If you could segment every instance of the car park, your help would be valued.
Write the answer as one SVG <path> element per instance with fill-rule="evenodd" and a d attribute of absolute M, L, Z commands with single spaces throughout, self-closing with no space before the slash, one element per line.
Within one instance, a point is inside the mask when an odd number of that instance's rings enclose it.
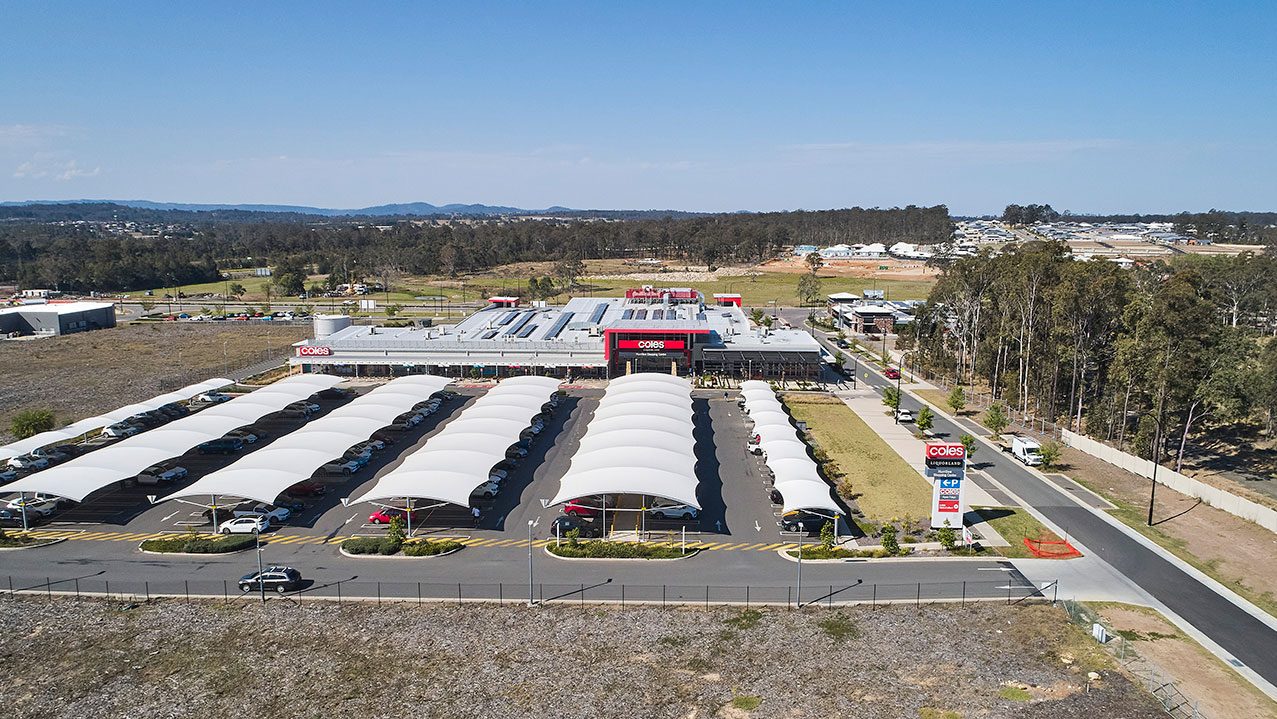
<path fill-rule="evenodd" d="M 388 524 L 396 518 L 400 519 L 407 520 L 409 513 L 404 509 L 389 507 L 384 507 L 378 509 L 370 514 L 367 521 L 372 524 Z M 411 519 L 415 520 L 420 510 L 413 510 Z"/>
<path fill-rule="evenodd" d="M 197 450 L 202 454 L 232 454 L 243 450 L 244 446 L 243 440 L 232 437 L 224 437 L 212 440 L 199 444 Z"/>
<path fill-rule="evenodd" d="M 43 521 L 45 515 L 38 512 L 28 511 L 26 518 L 24 523 L 23 512 L 19 509 L 14 509 L 4 508 L 0 510 L 0 527 L 13 528 L 19 528 L 35 526 Z"/>
<path fill-rule="evenodd" d="M 803 524 L 801 531 L 809 533 L 818 531 L 830 518 L 799 510 L 795 510 L 782 515 L 778 524 L 783 532 L 799 532 L 799 523 Z"/>
<path fill-rule="evenodd" d="M 292 512 L 287 508 L 261 503 L 248 503 L 232 508 L 232 515 L 237 518 L 254 516 L 265 517 L 273 524 L 286 522 L 291 518 Z"/>
<path fill-rule="evenodd" d="M 322 389 L 315 395 L 322 399 L 345 399 L 351 397 L 354 393 L 348 389 L 337 387 Z"/>
<path fill-rule="evenodd" d="M 8 483 L 17 479 L 19 475 L 17 471 L 13 469 L 6 469 L 0 468 L 0 484 Z"/>
<path fill-rule="evenodd" d="M 284 493 L 294 496 L 318 496 L 326 494 L 326 487 L 322 483 L 313 481 L 303 481 L 288 488 Z"/>
<path fill-rule="evenodd" d="M 528 450 L 522 446 L 516 445 L 512 445 L 506 452 L 505 456 L 509 459 L 520 459 L 528 457 Z"/>
<path fill-rule="evenodd" d="M 225 436 L 231 438 L 236 438 L 241 440 L 246 444 L 253 444 L 260 440 L 265 438 L 265 433 L 260 430 L 243 428 L 230 431 Z"/>
<path fill-rule="evenodd" d="M 691 520 L 696 518 L 699 514 L 698 510 L 692 507 L 685 505 L 664 505 L 651 507 L 647 511 L 648 515 L 653 518 L 674 519 Z"/>
<path fill-rule="evenodd" d="M 186 478 L 188 474 L 188 470 L 181 466 L 167 467 L 160 465 L 156 465 L 143 470 L 137 477 L 137 484 L 142 485 L 150 485 L 171 484 Z"/>
<path fill-rule="evenodd" d="M 7 503 L 6 508 L 21 511 L 25 505 L 28 515 L 35 513 L 46 517 L 53 514 L 61 505 L 63 500 L 54 496 L 41 494 L 36 494 L 32 496 L 15 498 Z"/>
<path fill-rule="evenodd" d="M 577 530 L 581 538 L 597 538 L 601 536 L 601 530 L 591 522 L 584 521 L 574 516 L 563 515 L 555 518 L 548 528 L 549 535 L 561 538 L 567 536 L 570 531 Z"/>
<path fill-rule="evenodd" d="M 122 422 L 108 426 L 102 430 L 102 434 L 108 437 L 117 438 L 122 438 L 132 436 L 137 434 L 141 431 L 138 427 Z"/>
<path fill-rule="evenodd" d="M 13 469 L 26 470 L 30 471 L 43 469 L 48 467 L 50 463 L 49 459 L 28 454 L 10 458 L 8 461 L 8 466 Z"/>
<path fill-rule="evenodd" d="M 323 465 L 322 470 L 327 473 L 334 474 L 350 475 L 355 473 L 362 469 L 365 465 L 367 461 L 357 458 L 347 458 L 343 457 L 332 461 Z"/>
<path fill-rule="evenodd" d="M 224 393 L 216 392 L 207 392 L 196 396 L 197 401 L 209 404 L 215 404 L 228 401 L 232 398 Z"/>
<path fill-rule="evenodd" d="M 500 491 L 500 482 L 489 479 L 489 480 L 472 491 L 471 497 L 480 497 L 484 499 L 493 499 Z"/>
<path fill-rule="evenodd" d="M 252 572 L 240 578 L 238 585 L 242 592 L 265 589 L 282 593 L 296 589 L 301 586 L 302 578 L 300 572 L 290 567 L 272 566 L 260 572 Z"/>

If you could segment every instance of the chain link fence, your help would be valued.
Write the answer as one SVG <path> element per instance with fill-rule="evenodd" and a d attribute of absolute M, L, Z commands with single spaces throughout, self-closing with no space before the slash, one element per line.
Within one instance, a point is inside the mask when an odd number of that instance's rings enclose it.
<path fill-rule="evenodd" d="M 1126 637 L 1115 631 L 1093 610 L 1079 602 L 1065 599 L 1062 603 L 1071 621 L 1093 632 L 1093 628 L 1097 623 L 1104 628 L 1106 640 L 1105 645 L 1126 672 L 1140 681 L 1148 692 L 1155 697 L 1169 716 L 1179 719 L 1207 719 L 1200 711 L 1197 702 L 1191 699 L 1180 690 L 1175 680 L 1165 675 L 1160 668 L 1142 658 Z"/>

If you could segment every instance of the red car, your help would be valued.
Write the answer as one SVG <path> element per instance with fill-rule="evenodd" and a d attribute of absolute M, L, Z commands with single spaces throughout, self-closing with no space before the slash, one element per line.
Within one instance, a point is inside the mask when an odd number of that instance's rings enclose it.
<path fill-rule="evenodd" d="M 574 500 L 565 504 L 562 511 L 567 515 L 575 517 L 595 517 L 599 512 L 599 506 L 591 503 L 587 504 L 579 500 Z"/>
<path fill-rule="evenodd" d="M 374 524 L 389 524 L 394 518 L 407 519 L 407 513 L 405 509 L 391 508 L 381 508 L 369 515 L 368 522 Z M 416 521 L 418 512 L 414 509 L 412 519 Z"/>
<path fill-rule="evenodd" d="M 304 481 L 294 485 L 287 490 L 286 493 L 293 496 L 318 496 L 326 493 L 326 488 L 322 483 L 308 481 Z"/>
<path fill-rule="evenodd" d="M 898 379 L 902 376 L 898 369 L 889 367 L 885 369 L 884 374 L 886 378 L 891 379 Z"/>

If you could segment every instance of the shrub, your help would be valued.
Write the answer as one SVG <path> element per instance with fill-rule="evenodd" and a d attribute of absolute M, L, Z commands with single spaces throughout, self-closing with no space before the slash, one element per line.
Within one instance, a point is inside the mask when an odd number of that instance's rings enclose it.
<path fill-rule="evenodd" d="M 677 546 L 632 542 L 617 542 L 596 540 L 547 546 L 548 551 L 557 556 L 573 558 L 647 559 L 656 559 L 675 558 L 683 556 L 681 548 Z"/>
<path fill-rule="evenodd" d="M 192 531 L 182 535 L 146 540 L 140 545 L 143 550 L 152 552 L 175 553 L 210 554 L 233 552 L 243 550 L 255 545 L 257 540 L 254 535 L 227 535 L 215 536 L 201 535 Z"/>
<path fill-rule="evenodd" d="M 402 545 L 402 551 L 407 556 L 433 556 L 457 550 L 465 546 L 456 540 L 420 540 L 406 543 Z"/>
<path fill-rule="evenodd" d="M 900 405 L 900 392 L 894 387 L 888 387 L 883 390 L 882 403 L 888 407 L 894 410 L 898 409 Z"/>
<path fill-rule="evenodd" d="M 56 422 L 56 418 L 53 410 L 41 408 L 42 409 L 27 409 L 14 414 L 11 420 L 11 433 L 18 439 L 26 439 L 40 433 L 54 429 Z"/>
<path fill-rule="evenodd" d="M 390 541 L 397 544 L 402 544 L 406 538 L 406 531 L 405 520 L 400 516 L 393 516 L 390 521 L 386 537 Z"/>
<path fill-rule="evenodd" d="M 1062 449 L 1059 443 L 1055 441 L 1049 441 L 1041 445 L 1039 452 L 1042 462 L 1044 468 L 1052 468 L 1058 465 L 1062 453 Z"/>
<path fill-rule="evenodd" d="M 950 526 L 950 522 L 946 519 L 943 527 L 938 530 L 936 534 L 939 542 L 946 551 L 952 551 L 956 545 L 956 538 L 954 529 Z"/>
<path fill-rule="evenodd" d="M 1008 426 L 1009 422 L 1005 407 L 1000 402 L 992 404 L 984 415 L 984 423 L 992 432 L 995 439 Z"/>
<path fill-rule="evenodd" d="M 934 412 L 929 406 L 924 404 L 921 408 L 915 421 L 915 426 L 920 430 L 925 432 L 931 430 L 934 425 Z"/>
<path fill-rule="evenodd" d="M 833 548 L 835 543 L 834 526 L 833 521 L 823 523 L 820 532 L 821 545 L 824 549 L 828 550 Z"/>
<path fill-rule="evenodd" d="M 340 547 L 349 554 L 373 554 L 392 555 L 398 552 L 402 545 L 398 542 L 393 542 L 387 537 L 358 537 L 345 540 Z"/>
<path fill-rule="evenodd" d="M 947 403 L 952 410 L 957 414 L 961 414 L 966 405 L 966 396 L 961 386 L 956 386 L 950 393 L 947 399 Z"/>
<path fill-rule="evenodd" d="M 960 435 L 959 442 L 964 446 L 968 458 L 972 457 L 976 452 L 977 450 L 976 438 L 972 435 L 968 433 Z"/>
<path fill-rule="evenodd" d="M 891 524 L 885 524 L 881 530 L 881 540 L 882 548 L 890 555 L 900 554 L 901 549 L 897 537 L 897 531 L 895 526 Z"/>

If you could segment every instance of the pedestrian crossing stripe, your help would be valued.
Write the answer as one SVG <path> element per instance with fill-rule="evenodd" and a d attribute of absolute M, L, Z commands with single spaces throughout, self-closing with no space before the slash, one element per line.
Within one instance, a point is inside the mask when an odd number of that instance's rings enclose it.
<path fill-rule="evenodd" d="M 49 530 L 29 530 L 18 533 L 40 539 L 62 539 L 70 541 L 104 541 L 137 542 L 153 539 L 183 536 L 185 532 L 148 532 Z M 699 540 L 689 540 L 685 545 L 688 549 L 714 551 L 749 551 L 770 552 L 795 549 L 797 543 L 787 542 L 770 543 L 764 542 L 722 542 Z M 337 536 L 298 534 L 276 534 L 263 536 L 263 541 L 268 544 L 297 546 L 310 545 L 338 545 L 354 536 Z M 468 547 L 517 549 L 528 547 L 527 539 L 480 537 L 448 537 Z M 657 546 L 685 546 L 679 541 L 658 540 L 650 543 Z M 534 540 L 533 547 L 543 548 L 556 541 L 552 538 Z M 200 532 L 197 536 L 208 538 L 219 536 L 208 532 Z M 417 537 L 417 539 L 429 539 L 429 537 Z"/>

